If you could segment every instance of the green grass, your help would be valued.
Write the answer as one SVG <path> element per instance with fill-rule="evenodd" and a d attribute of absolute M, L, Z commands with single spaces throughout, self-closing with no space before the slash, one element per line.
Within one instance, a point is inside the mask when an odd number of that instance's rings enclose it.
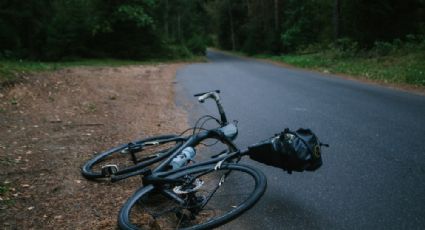
<path fill-rule="evenodd" d="M 0 195 L 2 195 L 6 194 L 7 191 L 8 193 L 8 188 L 6 186 L 2 185 L 0 185 Z"/>
<path fill-rule="evenodd" d="M 0 200 L 0 210 L 13 206 L 15 204 L 15 200 L 10 198 L 11 193 L 10 186 L 7 184 L 2 184 L 2 182 L 0 182 L 0 197 L 2 197 L 2 200 Z"/>
<path fill-rule="evenodd" d="M 345 56 L 336 54 L 331 52 L 319 52 L 319 53 L 300 55 L 295 54 L 278 56 L 262 55 L 257 57 L 286 63 L 298 67 L 318 70 L 327 73 L 340 73 L 349 75 L 356 77 L 388 83 L 399 83 L 425 86 L 425 53 L 421 52 L 397 53 L 385 56 L 361 55 Z"/>
<path fill-rule="evenodd" d="M 20 60 L 8 60 L 0 59 L 0 86 L 8 85 L 9 84 L 13 84 L 20 80 L 19 76 L 23 74 L 33 72 L 48 71 L 52 71 L 70 67 L 85 66 L 110 67 L 114 67 L 132 65 L 159 64 L 157 63 L 184 62 L 200 62 L 205 60 L 205 57 L 199 56 L 192 56 L 192 57 L 177 59 L 155 59 L 147 61 L 128 60 L 106 59 L 84 59 L 72 61 L 52 62 L 43 62 Z"/>

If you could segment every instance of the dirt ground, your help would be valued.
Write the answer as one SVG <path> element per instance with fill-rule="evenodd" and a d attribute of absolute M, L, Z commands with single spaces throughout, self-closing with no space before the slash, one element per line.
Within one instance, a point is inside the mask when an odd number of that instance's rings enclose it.
<path fill-rule="evenodd" d="M 133 66 L 110 68 L 89 67 L 64 69 L 54 72 L 37 74 L 26 76 L 24 82 L 9 88 L 0 90 L 0 229 L 116 229 L 116 222 L 119 209 L 124 202 L 140 185 L 140 178 L 133 178 L 115 183 L 88 181 L 81 176 L 80 167 L 97 152 L 104 150 L 115 145 L 151 135 L 180 132 L 187 127 L 186 114 L 174 105 L 174 75 L 181 64 L 161 65 Z"/>

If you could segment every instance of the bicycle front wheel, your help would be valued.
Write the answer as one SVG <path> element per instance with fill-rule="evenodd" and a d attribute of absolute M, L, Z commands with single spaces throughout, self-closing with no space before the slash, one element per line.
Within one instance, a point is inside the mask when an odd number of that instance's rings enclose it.
<path fill-rule="evenodd" d="M 112 174 L 121 175 L 130 173 L 153 164 L 169 156 L 172 152 L 180 147 L 183 142 L 177 135 L 164 135 L 149 138 L 121 145 L 110 149 L 104 152 L 98 154 L 94 157 L 86 162 L 81 168 L 82 174 L 84 177 L 91 180 L 108 178 Z M 111 170 L 106 172 L 105 168 Z"/>
<path fill-rule="evenodd" d="M 118 221 L 120 229 L 208 229 L 216 227 L 230 221 L 243 213 L 254 205 L 264 193 L 266 188 L 266 179 L 263 173 L 251 167 L 238 164 L 224 164 L 217 170 L 214 169 L 215 164 L 191 168 L 168 176 L 167 179 L 180 180 L 176 183 L 161 185 L 148 185 L 135 192 L 126 202 L 120 211 Z"/>

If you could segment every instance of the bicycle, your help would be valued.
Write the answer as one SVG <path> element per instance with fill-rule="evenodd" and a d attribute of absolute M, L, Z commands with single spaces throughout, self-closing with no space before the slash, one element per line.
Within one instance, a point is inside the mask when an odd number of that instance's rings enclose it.
<path fill-rule="evenodd" d="M 154 137 L 121 145 L 99 154 L 85 164 L 82 169 L 83 175 L 89 179 L 105 179 L 110 178 L 112 182 L 138 175 L 142 176 L 142 186 L 123 204 L 118 216 L 118 225 L 120 229 L 170 229 L 210 229 L 226 223 L 234 219 L 250 208 L 259 200 L 266 190 L 267 182 L 265 175 L 258 169 L 239 163 L 241 158 L 250 153 L 250 149 L 240 150 L 233 142 L 238 133 L 236 122 L 229 123 L 223 108 L 220 102 L 219 91 L 212 91 L 195 95 L 201 103 L 208 99 L 213 99 L 216 103 L 220 115 L 220 119 L 207 115 L 199 119 L 196 123 L 192 134 L 185 137 L 181 135 L 170 135 Z M 189 148 L 193 148 L 201 144 L 208 139 L 213 139 L 224 144 L 226 149 L 210 157 L 195 162 L 190 158 L 191 154 L 182 154 Z M 94 167 L 114 155 L 130 154 L 133 165 L 120 169 L 116 164 L 106 164 L 94 171 Z M 153 146 L 161 149 L 139 159 L 135 154 Z M 210 119 L 214 120 L 220 125 L 217 129 L 204 129 L 202 125 Z M 187 159 L 182 163 L 174 164 L 175 160 L 184 155 Z M 199 127 L 197 126 L 202 120 L 203 122 Z"/>
<path fill-rule="evenodd" d="M 143 172 L 149 167 L 167 158 L 160 166 L 161 170 L 170 165 L 172 159 L 176 154 L 189 146 L 194 147 L 202 145 L 205 140 L 212 139 L 223 144 L 226 149 L 215 155 L 211 156 L 213 158 L 219 158 L 237 150 L 237 148 L 232 141 L 237 137 L 238 131 L 236 123 L 228 123 L 227 117 L 221 104 L 219 95 L 220 90 L 196 94 L 199 102 L 203 103 L 208 99 L 213 99 L 216 103 L 220 116 L 220 120 L 214 117 L 209 115 L 202 116 L 195 124 L 194 128 L 187 129 L 182 133 L 178 135 L 164 135 L 151 137 L 141 140 L 133 141 L 129 143 L 120 145 L 98 154 L 83 165 L 82 170 L 82 174 L 86 179 L 95 180 L 109 179 L 114 182 L 133 176 L 138 175 Z M 219 124 L 219 128 L 208 130 L 202 127 L 208 120 L 213 120 Z M 193 129 L 193 134 L 184 137 L 181 135 Z M 127 161 L 126 155 L 130 155 L 130 161 Z M 106 160 L 110 162 L 105 164 Z M 197 129 L 200 132 L 196 133 Z"/>

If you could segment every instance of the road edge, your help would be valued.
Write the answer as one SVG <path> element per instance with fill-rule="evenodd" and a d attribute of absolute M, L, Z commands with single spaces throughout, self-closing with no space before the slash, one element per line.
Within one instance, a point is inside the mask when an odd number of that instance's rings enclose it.
<path fill-rule="evenodd" d="M 347 74 L 341 73 L 329 73 L 313 69 L 305 68 L 298 67 L 284 62 L 271 60 L 269 59 L 252 57 L 244 55 L 245 54 L 234 53 L 230 51 L 221 50 L 216 48 L 207 48 L 209 50 L 227 55 L 236 57 L 248 60 L 253 60 L 274 65 L 281 67 L 284 67 L 289 69 L 306 71 L 307 72 L 314 73 L 322 76 L 339 78 L 342 79 L 350 80 L 367 84 L 372 85 L 384 87 L 386 88 L 404 92 L 422 96 L 425 96 L 425 86 L 418 86 L 400 83 L 387 83 L 382 81 L 369 79 L 365 78 L 361 76 L 355 76 Z"/>

